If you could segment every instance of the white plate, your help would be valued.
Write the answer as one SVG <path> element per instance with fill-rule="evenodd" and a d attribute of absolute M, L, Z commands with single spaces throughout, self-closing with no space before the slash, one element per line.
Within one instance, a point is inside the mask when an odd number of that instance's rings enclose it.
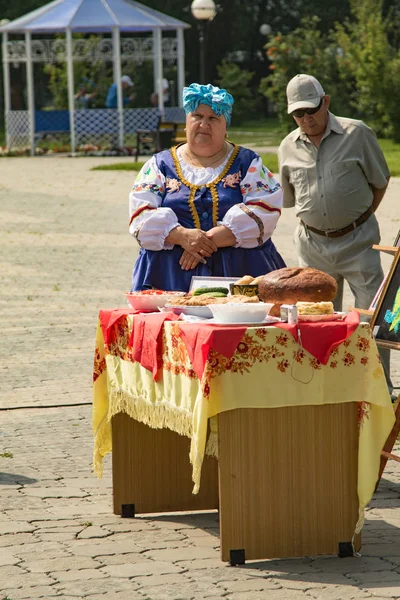
<path fill-rule="evenodd" d="M 173 306 L 167 303 L 164 308 L 171 311 L 176 314 L 182 314 L 195 316 L 212 319 L 212 313 L 208 306 Z"/>
<path fill-rule="evenodd" d="M 258 323 L 245 321 L 246 322 L 240 322 L 236 321 L 232 322 L 219 322 L 214 319 L 209 320 L 206 324 L 212 324 L 222 326 L 232 326 L 239 325 L 243 326 L 245 325 L 249 327 L 256 327 L 266 325 L 277 322 L 280 322 L 280 319 L 276 317 L 267 317 L 266 319 Z"/>
<path fill-rule="evenodd" d="M 302 322 L 325 322 L 341 320 L 345 317 L 347 313 L 343 312 L 334 312 L 333 314 L 323 315 L 298 315 L 298 320 Z"/>

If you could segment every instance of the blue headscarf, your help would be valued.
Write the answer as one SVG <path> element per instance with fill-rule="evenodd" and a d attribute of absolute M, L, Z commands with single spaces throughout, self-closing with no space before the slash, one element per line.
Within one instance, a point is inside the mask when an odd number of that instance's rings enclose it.
<path fill-rule="evenodd" d="M 233 97 L 225 89 L 216 87 L 210 84 L 206 85 L 201 85 L 193 82 L 189 87 L 184 87 L 183 92 L 183 106 L 186 114 L 193 112 L 200 104 L 209 105 L 217 116 L 224 116 L 228 126 L 231 120 L 232 108 L 234 101 Z"/>

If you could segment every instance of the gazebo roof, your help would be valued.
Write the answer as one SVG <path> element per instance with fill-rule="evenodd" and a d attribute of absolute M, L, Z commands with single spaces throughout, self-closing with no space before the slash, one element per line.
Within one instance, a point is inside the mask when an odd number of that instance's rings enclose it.
<path fill-rule="evenodd" d="M 86 33 L 111 32 L 114 27 L 118 27 L 121 32 L 144 32 L 159 28 L 163 30 L 173 30 L 190 28 L 188 24 L 132 0 L 56 0 L 25 15 L 1 27 L 0 32 L 17 33 L 29 32 L 34 33 L 58 33 L 70 29 L 76 32 Z"/>

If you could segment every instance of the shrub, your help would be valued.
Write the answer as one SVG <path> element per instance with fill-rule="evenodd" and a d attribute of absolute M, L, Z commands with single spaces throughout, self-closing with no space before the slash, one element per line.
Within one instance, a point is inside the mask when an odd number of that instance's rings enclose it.
<path fill-rule="evenodd" d="M 235 101 L 232 114 L 232 125 L 238 125 L 255 115 L 260 101 L 254 93 L 251 87 L 251 83 L 254 73 L 242 69 L 237 64 L 224 61 L 217 67 L 218 75 L 217 84 L 231 93 Z"/>

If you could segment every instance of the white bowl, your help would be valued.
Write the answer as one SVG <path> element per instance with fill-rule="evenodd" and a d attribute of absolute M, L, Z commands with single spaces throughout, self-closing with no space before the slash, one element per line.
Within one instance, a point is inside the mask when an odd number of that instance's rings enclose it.
<path fill-rule="evenodd" d="M 135 310 L 152 311 L 158 311 L 159 308 L 163 307 L 170 301 L 172 297 L 185 294 L 185 292 L 166 292 L 163 294 L 149 294 L 149 295 L 132 292 L 125 294 L 127 299 L 129 303 Z"/>
<path fill-rule="evenodd" d="M 261 323 L 268 315 L 274 303 L 261 303 L 237 303 L 215 304 L 208 305 L 214 317 L 214 322 L 227 323 Z"/>

